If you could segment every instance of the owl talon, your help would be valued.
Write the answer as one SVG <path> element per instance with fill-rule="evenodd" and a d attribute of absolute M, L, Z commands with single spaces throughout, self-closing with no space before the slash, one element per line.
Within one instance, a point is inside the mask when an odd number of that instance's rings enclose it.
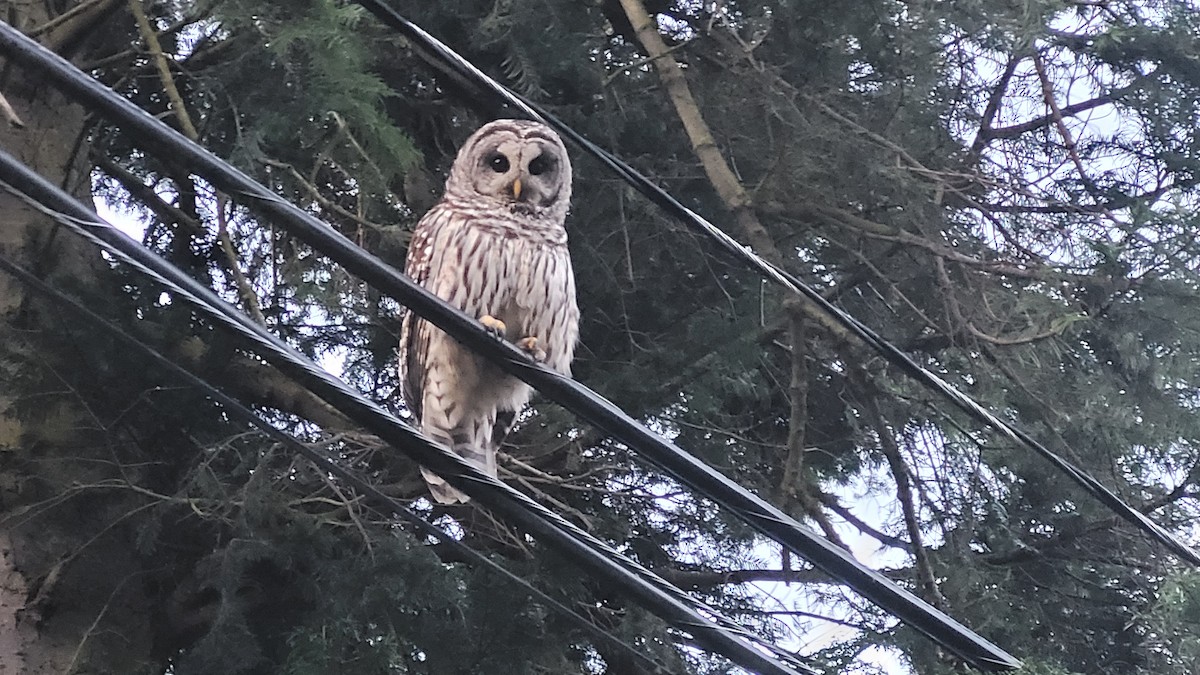
<path fill-rule="evenodd" d="M 506 326 L 504 322 L 490 315 L 483 315 L 479 320 L 484 327 L 496 337 L 503 337 L 506 331 Z"/>
<path fill-rule="evenodd" d="M 529 354 L 532 359 L 539 363 L 544 362 L 547 357 L 546 352 L 537 346 L 538 340 L 537 336 L 531 336 L 520 339 L 516 342 L 516 346 Z"/>

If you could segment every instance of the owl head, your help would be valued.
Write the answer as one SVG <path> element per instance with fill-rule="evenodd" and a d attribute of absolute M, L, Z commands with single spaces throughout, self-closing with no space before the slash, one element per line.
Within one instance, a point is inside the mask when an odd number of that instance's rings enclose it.
<path fill-rule="evenodd" d="M 447 194 L 459 199 L 482 200 L 522 215 L 552 218 L 561 221 L 566 215 L 571 195 L 571 166 L 563 143 L 554 131 L 541 123 L 518 120 L 503 119 L 486 124 L 474 133 L 460 148 L 447 182 Z"/>

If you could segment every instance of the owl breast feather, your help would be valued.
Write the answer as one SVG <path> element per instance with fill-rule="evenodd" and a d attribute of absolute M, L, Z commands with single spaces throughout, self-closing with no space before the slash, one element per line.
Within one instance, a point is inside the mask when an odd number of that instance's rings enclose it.
<path fill-rule="evenodd" d="M 574 278 L 564 234 L 561 240 L 555 241 L 545 237 L 513 236 L 510 228 L 468 226 L 463 234 L 463 255 L 461 271 L 466 292 L 462 294 L 460 308 L 475 316 L 491 315 L 506 324 L 506 340 L 515 341 L 527 337 L 537 337 L 539 346 L 547 353 L 546 365 L 561 373 L 568 374 L 578 334 L 578 310 L 576 304 Z"/>

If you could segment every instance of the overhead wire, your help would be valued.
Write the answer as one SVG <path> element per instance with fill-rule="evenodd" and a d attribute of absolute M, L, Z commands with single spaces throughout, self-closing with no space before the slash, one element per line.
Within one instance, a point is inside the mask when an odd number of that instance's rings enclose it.
<path fill-rule="evenodd" d="M 247 205 L 382 292 L 393 297 L 477 353 L 617 439 L 657 467 L 729 511 L 755 529 L 800 556 L 975 667 L 989 671 L 1014 669 L 1021 664 L 1017 659 L 873 569 L 679 447 L 635 421 L 615 405 L 579 383 L 537 363 L 513 345 L 496 339 L 477 322 L 398 272 L 316 218 L 294 206 L 10 26 L 0 22 L 0 51 L 17 63 L 36 72 L 65 93 L 123 128 L 142 149 L 167 153 L 233 199 Z M 504 486 L 459 462 L 453 469 L 465 473 L 479 489 L 495 490 Z M 432 452 L 431 461 L 419 460 L 441 476 L 451 470 L 447 460 Z M 360 419 L 379 422 L 373 411 Z"/>
<path fill-rule="evenodd" d="M 856 337 L 906 374 L 941 396 L 970 417 L 990 427 L 1012 442 L 1035 452 L 1117 515 L 1160 543 L 1177 556 L 1193 565 L 1200 565 L 1200 554 L 1145 514 L 1128 504 L 1101 482 L 1037 440 L 1021 428 L 1004 421 L 937 375 L 922 366 L 871 328 L 824 297 L 822 293 L 789 272 L 764 259 L 700 215 L 687 207 L 625 162 L 593 143 L 547 111 L 505 87 L 381 0 L 355 0 L 362 6 L 403 36 L 439 66 L 450 71 L 529 118 L 545 123 L 576 144 L 669 214 L 701 234 L 743 265 L 794 294 L 806 298 L 835 319 Z"/>
<path fill-rule="evenodd" d="M 688 633 L 707 648 L 750 670 L 781 675 L 816 672 L 794 655 L 761 638 L 583 530 L 427 438 L 301 354 L 187 274 L 117 230 L 86 207 L 4 151 L 0 149 L 0 186 L 74 232 L 160 283 L 251 344 L 254 353 L 300 383 L 350 419 L 436 473 L 492 511 L 525 529 L 599 576 L 614 584 L 670 623 Z"/>
<path fill-rule="evenodd" d="M 632 656 L 653 672 L 668 675 L 672 672 L 662 664 L 498 563 L 455 538 L 402 503 L 382 492 L 375 486 L 291 434 L 276 427 L 242 403 L 194 373 L 184 368 L 144 342 L 46 282 L 0 253 L 0 268 L 39 294 L 68 309 L 119 340 L 155 365 L 179 379 L 217 403 L 230 415 L 259 429 L 266 437 L 302 455 L 324 471 L 337 477 L 374 502 L 376 508 L 402 518 L 423 534 L 435 538 L 469 563 L 485 568 L 524 589 L 538 601 L 592 635 Z"/>

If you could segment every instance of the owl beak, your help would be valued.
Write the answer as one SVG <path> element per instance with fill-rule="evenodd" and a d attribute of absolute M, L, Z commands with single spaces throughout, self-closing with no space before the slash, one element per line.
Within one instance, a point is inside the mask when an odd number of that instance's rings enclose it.
<path fill-rule="evenodd" d="M 515 200 L 519 201 L 521 195 L 522 189 L 522 185 L 519 177 L 513 181 L 511 188 L 513 196 Z"/>

